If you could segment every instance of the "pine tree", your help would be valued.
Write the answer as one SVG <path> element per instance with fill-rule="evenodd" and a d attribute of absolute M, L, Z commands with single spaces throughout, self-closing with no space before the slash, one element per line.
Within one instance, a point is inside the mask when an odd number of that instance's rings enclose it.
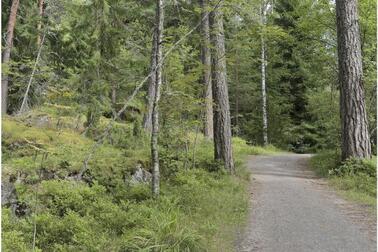
<path fill-rule="evenodd" d="M 344 160 L 350 157 L 363 158 L 371 158 L 371 146 L 369 137 L 367 117 L 365 103 L 365 97 L 363 83 L 363 75 L 361 49 L 360 35 L 358 19 L 357 0 L 336 0 L 337 31 L 338 53 L 339 71 L 340 93 L 341 132 L 342 158 Z"/>
<path fill-rule="evenodd" d="M 234 173 L 234 165 L 231 138 L 231 125 L 229 101 L 227 81 L 224 32 L 223 25 L 223 16 L 221 8 L 223 1 L 220 1 L 219 6 L 217 6 L 210 16 L 211 37 L 212 63 L 212 88 L 214 103 L 214 155 L 215 159 L 223 162 L 225 167 L 229 172 Z"/>
<path fill-rule="evenodd" d="M 16 22 L 17 13 L 19 5 L 19 0 L 12 0 L 12 3 L 8 22 L 7 26 L 6 43 L 5 48 L 3 52 L 2 59 L 2 64 L 6 64 L 10 62 L 11 51 L 13 44 L 14 30 Z M 9 78 L 7 74 L 3 72 L 2 73 L 2 114 L 5 115 L 7 111 L 8 89 Z"/>

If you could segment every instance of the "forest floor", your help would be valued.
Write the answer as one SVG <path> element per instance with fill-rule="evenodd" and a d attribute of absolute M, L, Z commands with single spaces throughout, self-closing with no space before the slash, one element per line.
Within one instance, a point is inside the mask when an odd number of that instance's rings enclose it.
<path fill-rule="evenodd" d="M 285 154 L 269 156 L 250 156 L 247 164 L 252 173 L 251 200 L 251 210 L 248 223 L 244 230 L 240 232 L 236 247 L 237 251 L 273 251 L 277 252 L 334 251 L 376 251 L 376 219 L 368 208 L 361 205 L 344 200 L 339 194 L 330 187 L 325 179 L 317 177 L 313 171 L 309 169 L 308 162 L 311 156 L 306 154 Z"/>

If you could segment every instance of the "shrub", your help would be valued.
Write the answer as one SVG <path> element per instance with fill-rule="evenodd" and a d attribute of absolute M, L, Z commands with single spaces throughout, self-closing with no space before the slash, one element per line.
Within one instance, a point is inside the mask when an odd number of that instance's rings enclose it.
<path fill-rule="evenodd" d="M 362 174 L 367 176 L 370 177 L 376 178 L 376 165 L 372 161 L 354 158 L 349 158 L 341 164 L 341 165 L 330 170 L 330 174 L 333 175 L 342 176 L 347 175 L 349 176 L 358 175 Z"/>

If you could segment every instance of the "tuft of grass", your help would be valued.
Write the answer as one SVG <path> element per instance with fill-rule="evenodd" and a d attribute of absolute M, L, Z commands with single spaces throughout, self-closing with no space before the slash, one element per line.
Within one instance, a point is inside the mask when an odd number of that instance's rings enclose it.
<path fill-rule="evenodd" d="M 338 151 L 324 151 L 311 158 L 310 163 L 311 166 L 319 176 L 328 177 L 330 185 L 337 189 L 339 192 L 347 198 L 354 201 L 368 206 L 374 211 L 377 205 L 376 200 L 377 191 L 376 184 L 376 166 L 377 168 L 376 158 L 369 160 L 360 160 L 352 159 L 348 160 L 343 163 L 340 160 L 340 155 Z"/>
<path fill-rule="evenodd" d="M 340 165 L 341 161 L 340 156 L 340 152 L 338 151 L 332 151 L 328 150 L 319 153 L 311 157 L 310 161 L 310 165 L 314 170 L 316 174 L 322 177 L 327 177 L 330 175 L 330 171 L 334 169 Z"/>
<path fill-rule="evenodd" d="M 234 137 L 232 140 L 233 145 L 233 149 L 235 153 L 236 158 L 243 158 L 247 155 L 270 155 L 278 153 L 283 151 L 272 145 L 262 146 L 254 146 L 248 145 L 244 139 L 238 137 Z"/>

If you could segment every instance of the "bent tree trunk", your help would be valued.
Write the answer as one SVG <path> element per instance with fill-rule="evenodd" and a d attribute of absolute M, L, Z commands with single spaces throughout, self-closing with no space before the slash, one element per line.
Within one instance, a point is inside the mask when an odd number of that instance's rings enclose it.
<path fill-rule="evenodd" d="M 155 94 L 153 103 L 152 118 L 152 125 L 151 144 L 152 166 L 152 192 L 154 196 L 158 196 L 160 187 L 160 173 L 159 166 L 158 145 L 159 123 L 158 116 L 159 118 L 158 104 L 160 97 L 160 90 L 162 82 L 162 43 L 163 39 L 164 17 L 164 4 L 163 0 L 157 0 L 156 21 L 156 27 L 157 39 L 155 59 L 156 59 L 156 73 L 155 90 Z"/>
<path fill-rule="evenodd" d="M 223 26 L 222 13 L 220 9 L 224 1 L 220 1 L 220 3 L 211 14 L 210 18 L 211 36 L 212 67 L 212 88 L 214 103 L 214 154 L 215 160 L 219 160 L 223 162 L 226 169 L 233 173 L 234 173 L 234 166 L 232 150 L 231 135 L 231 127 L 230 112 L 228 91 L 226 71 L 225 45 L 224 42 L 224 31 Z"/>
<path fill-rule="evenodd" d="M 152 47 L 151 56 L 150 69 L 151 75 L 149 79 L 148 91 L 147 100 L 147 109 L 146 113 L 144 117 L 143 127 L 146 132 L 151 132 L 152 128 L 152 119 L 153 105 L 155 97 L 156 79 L 156 65 L 157 65 L 156 61 L 157 39 L 157 31 L 155 28 L 153 34 Z"/>
<path fill-rule="evenodd" d="M 204 125 L 204 134 L 207 138 L 212 139 L 213 137 L 213 98 L 212 94 L 211 73 L 211 55 L 209 45 L 210 47 L 210 35 L 209 20 L 208 9 L 207 11 L 208 5 L 207 0 L 200 0 L 201 10 L 202 8 L 201 15 L 201 29 L 202 45 L 201 59 L 203 67 L 203 71 L 202 82 L 205 90 L 204 95 L 205 108 Z"/>
<path fill-rule="evenodd" d="M 12 3 L 11 7 L 10 14 L 7 26 L 6 41 L 5 48 L 3 52 L 2 59 L 2 64 L 6 64 L 9 63 L 10 59 L 11 50 L 13 45 L 14 29 L 16 22 L 17 11 L 18 9 L 19 4 L 19 0 L 13 0 Z M 2 74 L 2 107 L 2 114 L 5 115 L 7 111 L 8 86 L 9 78 L 7 74 L 3 71 Z"/>
<path fill-rule="evenodd" d="M 344 160 L 350 157 L 363 158 L 371 158 L 371 148 L 368 129 L 368 125 L 363 84 L 363 75 L 361 49 L 357 7 L 357 0 L 336 0 L 337 37 L 338 49 L 339 78 L 340 86 L 340 102 L 342 149 L 342 159 Z"/>

